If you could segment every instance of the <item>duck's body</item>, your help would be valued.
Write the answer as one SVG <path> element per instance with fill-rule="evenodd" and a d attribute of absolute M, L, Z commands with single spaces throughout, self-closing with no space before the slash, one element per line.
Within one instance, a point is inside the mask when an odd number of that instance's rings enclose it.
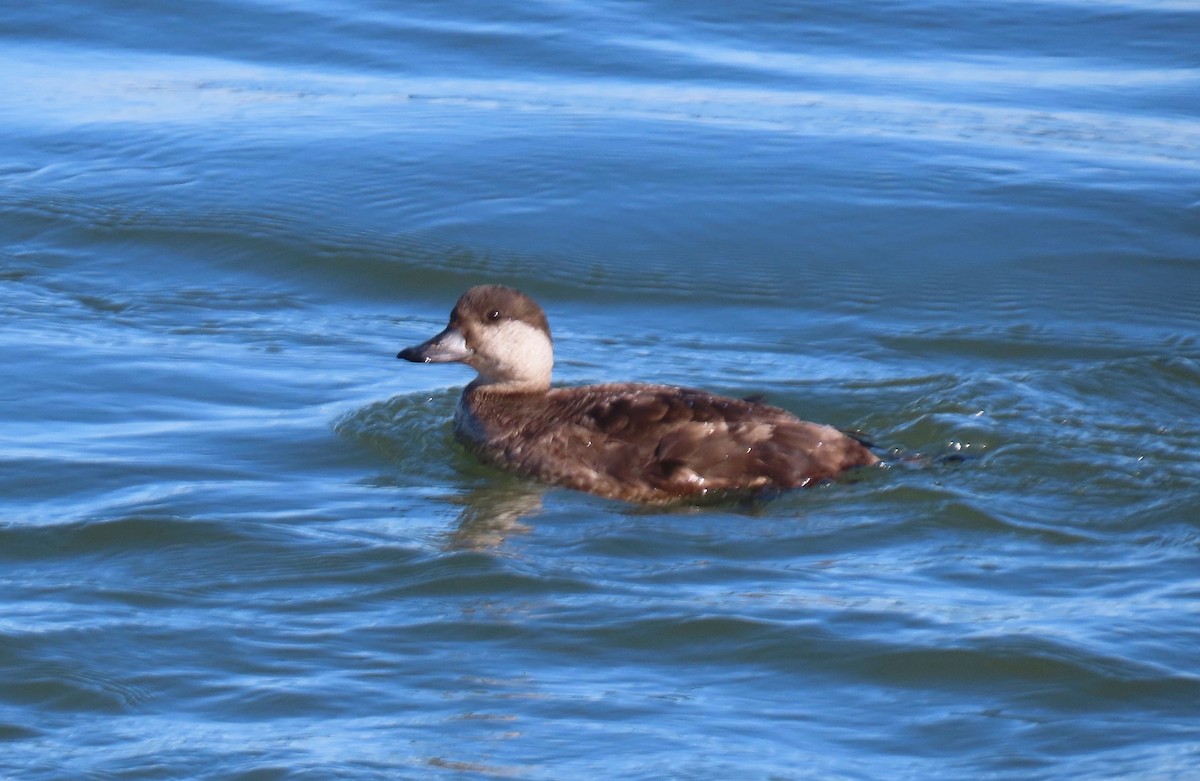
<path fill-rule="evenodd" d="M 454 422 L 457 436 L 486 463 L 551 483 L 627 501 L 660 504 L 719 495 L 793 489 L 836 476 L 847 469 L 874 464 L 879 460 L 858 441 L 828 426 L 803 421 L 774 406 L 672 386 L 619 383 L 567 388 L 549 388 L 552 349 L 548 325 L 540 307 L 523 293 L 497 285 L 469 289 L 458 301 L 446 330 L 424 344 L 401 351 L 398 357 L 417 362 L 464 362 L 481 374 L 463 392 Z"/>
<path fill-rule="evenodd" d="M 540 393 L 494 393 L 483 387 L 465 390 L 456 413 L 455 430 L 464 443 L 485 462 L 551 483 L 627 501 L 658 504 L 711 495 L 797 488 L 877 460 L 861 444 L 833 428 L 801 421 L 782 409 L 695 390 L 660 385 L 610 384 L 570 388 L 556 388 Z"/>

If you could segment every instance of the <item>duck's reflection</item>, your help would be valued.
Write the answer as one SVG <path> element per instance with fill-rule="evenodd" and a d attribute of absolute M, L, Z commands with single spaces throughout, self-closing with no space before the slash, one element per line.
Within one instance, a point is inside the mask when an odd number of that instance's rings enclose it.
<path fill-rule="evenodd" d="M 451 550 L 475 550 L 496 548 L 512 535 L 528 533 L 530 529 L 521 519 L 541 513 L 546 488 L 530 482 L 514 480 L 499 482 L 491 482 L 454 497 L 451 501 L 462 506 L 457 527 L 447 535 L 446 549 Z"/>

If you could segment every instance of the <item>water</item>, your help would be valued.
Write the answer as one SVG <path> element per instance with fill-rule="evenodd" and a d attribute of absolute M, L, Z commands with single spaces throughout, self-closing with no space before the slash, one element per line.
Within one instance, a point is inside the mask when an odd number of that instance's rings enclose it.
<path fill-rule="evenodd" d="M 17 779 L 806 778 L 1184 779 L 1200 775 L 1200 471 L 1194 453 L 1200 434 L 1200 8 L 1188 1 L 765 4 L 374 2 L 113 3 L 73 0 L 0 11 L 0 357 L 6 367 L 0 418 L 0 776 Z M 460 291 L 478 282 L 503 282 L 532 292 L 550 313 L 561 383 L 635 379 L 762 395 L 811 419 L 869 431 L 891 467 L 763 504 L 650 511 L 533 485 L 482 468 L 454 444 L 448 421 L 467 370 L 397 363 L 394 352 L 437 331 Z"/>

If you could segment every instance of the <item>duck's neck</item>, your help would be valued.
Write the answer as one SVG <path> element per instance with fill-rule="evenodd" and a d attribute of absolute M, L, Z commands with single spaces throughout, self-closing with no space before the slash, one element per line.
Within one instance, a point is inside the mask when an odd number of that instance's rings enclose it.
<path fill-rule="evenodd" d="M 482 393 L 499 395 L 544 393 L 548 391 L 550 386 L 549 379 L 519 379 L 497 380 L 487 379 L 481 376 L 469 383 L 465 390 L 466 393 Z"/>

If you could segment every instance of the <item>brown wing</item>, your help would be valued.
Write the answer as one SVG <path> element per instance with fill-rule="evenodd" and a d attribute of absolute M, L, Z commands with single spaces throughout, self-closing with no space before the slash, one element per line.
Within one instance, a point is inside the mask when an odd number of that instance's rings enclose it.
<path fill-rule="evenodd" d="M 861 445 L 829 427 L 805 422 L 778 408 L 694 390 L 659 386 L 597 386 L 585 398 L 576 394 L 564 416 L 572 424 L 549 437 L 553 439 L 581 438 L 586 440 L 583 459 L 597 486 L 575 486 L 613 496 L 632 486 L 665 499 L 715 492 L 797 487 L 837 474 L 849 467 L 875 460 Z M 568 447 L 567 441 L 551 444 L 551 450 Z M 580 447 L 569 448 L 578 456 Z"/>

